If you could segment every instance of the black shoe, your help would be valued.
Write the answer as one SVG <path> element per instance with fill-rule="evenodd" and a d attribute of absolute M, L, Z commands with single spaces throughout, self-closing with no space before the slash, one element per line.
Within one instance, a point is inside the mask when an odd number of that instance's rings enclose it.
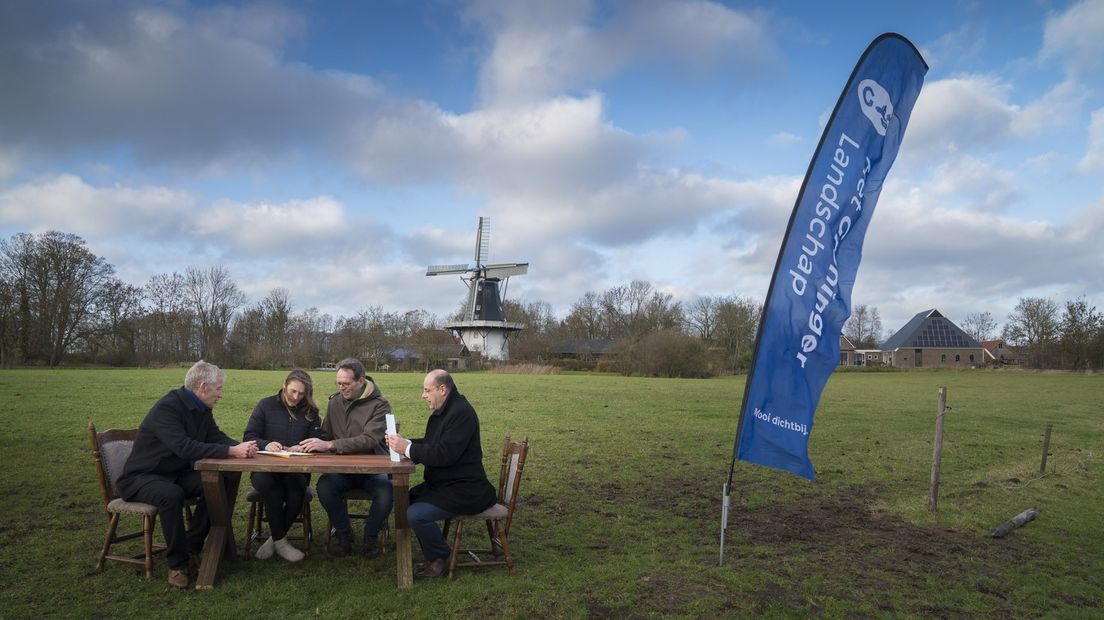
<path fill-rule="evenodd" d="M 440 558 L 426 562 L 418 572 L 414 576 L 419 579 L 430 579 L 444 576 L 447 572 L 448 566 L 448 562 L 447 558 Z"/>
<path fill-rule="evenodd" d="M 353 551 L 354 540 L 354 536 L 351 530 L 347 529 L 348 530 L 335 530 L 335 536 L 337 540 L 337 544 L 333 554 L 340 557 L 351 555 Z"/>
<path fill-rule="evenodd" d="M 363 541 L 363 552 L 364 556 L 370 559 L 378 557 L 381 553 L 378 535 L 371 535 L 365 534 Z"/>

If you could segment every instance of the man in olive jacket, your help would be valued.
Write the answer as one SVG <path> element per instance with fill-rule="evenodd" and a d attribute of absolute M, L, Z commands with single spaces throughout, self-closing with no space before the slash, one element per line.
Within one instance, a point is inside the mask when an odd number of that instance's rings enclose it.
<path fill-rule="evenodd" d="M 425 436 L 421 439 L 408 440 L 398 435 L 388 435 L 388 443 L 391 448 L 424 465 L 424 482 L 410 489 L 410 503 L 407 513 L 409 523 L 419 540 L 425 561 L 416 577 L 438 577 L 445 573 L 450 549 L 436 522 L 457 515 L 478 514 L 496 503 L 496 493 L 484 470 L 478 417 L 466 398 L 457 391 L 451 375 L 443 370 L 434 370 L 425 376 L 422 397 L 432 411 L 427 422 Z"/>
<path fill-rule="evenodd" d="M 310 438 L 302 441 L 301 445 L 307 452 L 334 452 L 340 454 L 389 454 L 385 441 L 386 415 L 391 412 L 391 407 L 371 378 L 367 376 L 363 364 L 358 360 L 349 358 L 337 363 L 336 382 L 339 392 L 331 396 L 322 426 L 322 438 Z M 355 542 L 344 497 L 345 492 L 355 489 L 363 489 L 371 495 L 372 503 L 365 522 L 363 544 L 364 554 L 371 559 L 380 553 L 378 534 L 391 511 L 393 503 L 392 483 L 386 474 L 322 474 L 316 486 L 320 502 L 327 512 L 337 540 L 336 554 L 342 556 L 350 554 Z"/>
<path fill-rule="evenodd" d="M 187 588 L 189 562 L 201 551 L 210 527 L 209 517 L 202 492 L 201 475 L 193 467 L 195 461 L 204 458 L 251 458 L 257 451 L 255 442 L 238 442 L 221 431 L 213 418 L 212 408 L 221 398 L 225 374 L 216 366 L 201 360 L 187 370 L 184 387 L 169 392 L 156 403 L 140 424 L 129 456 L 117 484 L 123 500 L 156 505 L 166 545 L 166 559 L 169 566 L 168 581 L 173 587 Z M 182 511 L 186 498 L 198 498 L 190 529 L 186 531 Z"/>

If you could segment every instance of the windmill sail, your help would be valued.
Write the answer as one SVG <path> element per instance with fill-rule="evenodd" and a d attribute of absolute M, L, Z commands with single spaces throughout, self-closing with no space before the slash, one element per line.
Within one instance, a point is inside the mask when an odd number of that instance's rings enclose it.
<path fill-rule="evenodd" d="M 529 264 L 519 262 L 487 264 L 490 253 L 490 217 L 479 217 L 474 256 L 475 264 L 445 264 L 428 266 L 426 276 L 449 275 L 460 275 L 468 289 L 468 295 L 461 320 L 445 326 L 451 330 L 457 332 L 471 350 L 481 352 L 485 358 L 496 360 L 508 360 L 507 340 L 510 333 L 521 330 L 523 326 L 517 323 L 508 322 L 502 307 L 502 295 L 510 276 L 527 275 Z"/>

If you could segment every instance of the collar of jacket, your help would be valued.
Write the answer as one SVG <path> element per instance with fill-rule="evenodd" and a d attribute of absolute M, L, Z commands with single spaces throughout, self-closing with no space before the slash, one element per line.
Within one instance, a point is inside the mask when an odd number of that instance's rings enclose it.
<path fill-rule="evenodd" d="M 194 391 L 184 385 L 181 390 L 188 398 L 185 399 L 190 408 L 198 410 L 200 412 L 212 411 L 198 396 Z"/>

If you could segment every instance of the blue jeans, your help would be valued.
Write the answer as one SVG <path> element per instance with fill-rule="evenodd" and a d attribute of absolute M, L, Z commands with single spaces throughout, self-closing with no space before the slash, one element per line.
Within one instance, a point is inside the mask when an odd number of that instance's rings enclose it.
<path fill-rule="evenodd" d="M 332 525 L 339 531 L 350 530 L 350 523 L 346 504 L 343 498 L 345 492 L 355 489 L 365 490 L 371 497 L 371 506 L 367 516 L 364 528 L 365 536 L 376 536 L 392 510 L 393 500 L 393 490 L 391 481 L 386 474 L 324 474 L 319 478 L 316 488 L 320 502 L 327 512 Z"/>
<path fill-rule="evenodd" d="M 407 512 L 408 523 L 417 536 L 422 549 L 423 557 L 427 562 L 437 559 L 450 557 L 451 549 L 436 522 L 455 515 L 427 502 L 420 502 L 409 505 Z"/>

